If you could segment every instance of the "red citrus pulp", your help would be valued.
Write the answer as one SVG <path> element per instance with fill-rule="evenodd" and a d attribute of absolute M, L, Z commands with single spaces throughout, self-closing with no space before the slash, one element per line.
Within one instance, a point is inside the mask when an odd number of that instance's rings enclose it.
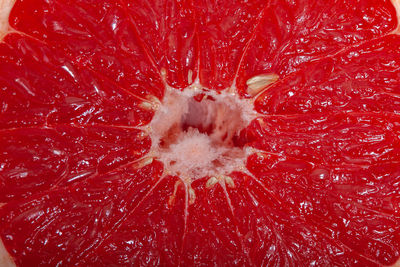
<path fill-rule="evenodd" d="M 156 0 L 0 0 L 0 266 L 101 266 L 132 265 L 193 266 L 376 266 L 400 264 L 400 1 L 393 0 Z"/>

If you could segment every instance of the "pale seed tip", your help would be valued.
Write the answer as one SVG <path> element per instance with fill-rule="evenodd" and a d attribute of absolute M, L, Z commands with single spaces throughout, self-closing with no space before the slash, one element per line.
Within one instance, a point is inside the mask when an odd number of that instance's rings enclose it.
<path fill-rule="evenodd" d="M 247 91 L 248 95 L 254 96 L 258 94 L 264 90 L 267 86 L 275 82 L 279 79 L 278 75 L 274 73 L 270 73 L 266 74 L 263 74 L 255 76 L 247 80 L 246 85 L 248 86 Z"/>

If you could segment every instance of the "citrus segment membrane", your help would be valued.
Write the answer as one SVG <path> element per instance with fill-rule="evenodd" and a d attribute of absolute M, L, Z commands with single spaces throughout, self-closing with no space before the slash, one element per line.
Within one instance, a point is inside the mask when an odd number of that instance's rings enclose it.
<path fill-rule="evenodd" d="M 52 125 L 59 123 L 69 123 L 82 124 L 95 123 L 126 126 L 136 126 L 148 122 L 151 118 L 153 112 L 140 107 L 143 103 L 148 101 L 122 89 L 113 82 L 85 68 L 72 63 L 64 54 L 51 48 L 39 41 L 20 34 L 13 33 L 6 36 L 4 40 L 0 45 L 0 51 L 2 55 L 0 59 L 0 82 L 3 96 L 0 100 L 2 111 L 0 115 L 0 124 L 2 128 L 9 128 L 35 125 L 39 126 Z"/>
<path fill-rule="evenodd" d="M 98 265 L 106 266 L 114 264 L 123 265 L 132 264 L 140 266 L 147 265 L 157 265 L 162 262 L 168 265 L 176 265 L 179 261 L 179 255 L 176 251 L 181 251 L 182 247 L 182 242 L 185 231 L 184 217 L 181 215 L 184 214 L 186 193 L 182 182 L 174 193 L 175 183 L 179 181 L 176 177 L 167 177 L 158 183 L 150 195 L 144 199 L 142 203 L 129 215 L 121 226 L 112 233 L 109 238 L 102 240 L 102 244 L 95 250 L 90 253 L 79 262 L 79 265 L 87 266 Z M 169 198 L 173 193 L 175 198 L 173 203 L 168 204 Z"/>
<path fill-rule="evenodd" d="M 232 188 L 227 188 L 231 201 L 239 231 L 243 237 L 243 243 L 248 249 L 249 257 L 253 260 L 253 264 L 257 266 L 264 265 L 269 265 L 273 266 L 282 264 L 290 266 L 296 266 L 298 262 L 305 265 L 314 265 L 375 266 L 379 263 L 373 257 L 369 258 L 338 240 L 335 232 L 330 232 L 330 228 L 341 221 L 337 220 L 323 229 L 322 222 L 318 223 L 318 217 L 315 221 L 317 226 L 304 219 L 305 215 L 311 214 L 319 208 L 310 204 L 309 199 L 313 199 L 313 193 L 309 192 L 306 198 L 292 199 L 304 195 L 302 190 L 296 186 L 294 191 L 290 190 L 296 182 L 288 185 L 278 179 L 273 183 L 265 176 L 254 179 L 244 176 L 238 176 L 234 178 L 236 186 Z M 274 168 L 274 162 L 270 161 L 271 174 L 282 175 L 285 170 L 278 167 Z M 288 171 L 287 175 L 300 180 L 305 176 Z M 331 197 L 326 201 L 324 196 L 318 195 L 316 203 L 320 201 L 324 203 L 331 201 Z M 321 211 L 321 221 L 328 216 L 325 206 Z M 388 258 L 381 258 L 391 263 L 393 255 Z M 357 241 L 364 245 L 365 240 Z M 337 205 L 336 202 L 331 202 L 333 206 Z M 253 221 L 254 216 L 260 219 Z M 376 254 L 383 253 L 380 249 Z M 335 207 L 338 212 L 341 207 Z M 282 185 L 286 188 L 289 190 L 282 189 Z M 350 226 L 347 231 L 352 231 Z M 395 252 L 394 258 L 398 256 Z M 316 245 L 319 249 L 315 250 Z"/>
<path fill-rule="evenodd" d="M 58 265 L 75 265 L 81 258 L 85 257 L 118 229 L 122 221 L 134 210 L 154 191 L 154 186 L 160 181 L 160 167 L 155 162 L 141 169 L 132 168 L 132 166 L 127 166 L 69 186 L 41 192 L 28 200 L 15 201 L 10 203 L 0 210 L 0 229 L 2 229 L 2 239 L 6 246 L 18 265 L 36 265 L 45 264 L 53 266 Z"/>
<path fill-rule="evenodd" d="M 270 86 L 255 100 L 255 107 L 260 113 L 271 114 L 287 114 L 333 112 L 345 111 L 354 112 L 390 112 L 399 113 L 400 81 L 400 74 L 398 70 L 400 66 L 400 39 L 398 35 L 389 35 L 384 37 L 377 38 L 373 41 L 352 47 L 332 57 L 326 58 L 307 64 L 305 68 Z"/>
<path fill-rule="evenodd" d="M 372 262 L 390 264 L 397 260 L 399 253 L 396 249 L 399 241 L 398 194 L 397 188 L 398 178 L 398 162 L 400 147 L 398 136 L 399 116 L 391 114 L 358 113 L 346 113 L 334 115 L 313 115 L 267 116 L 259 120 L 247 136 L 247 140 L 253 140 L 250 144 L 266 152 L 258 153 L 248 159 L 247 166 L 250 171 L 277 200 L 284 200 L 282 205 L 287 207 L 325 235 L 346 247 L 344 254 L 348 250 Z M 292 130 L 292 125 L 296 125 L 296 134 Z M 336 147 L 341 149 L 331 149 Z"/>
<path fill-rule="evenodd" d="M 193 182 L 192 187 L 196 193 L 196 201 L 188 207 L 188 213 L 187 226 L 180 264 L 183 266 L 190 266 L 199 265 L 202 263 L 214 263 L 217 265 L 236 265 L 240 266 L 247 265 L 251 263 L 246 254 L 245 249 L 241 243 L 241 238 L 237 232 L 237 228 L 234 222 L 234 214 L 232 214 L 226 195 L 225 186 L 218 184 L 211 188 L 206 188 L 206 179 L 200 179 Z M 219 224 L 222 227 L 214 227 Z"/>
<path fill-rule="evenodd" d="M 124 1 L 127 10 L 140 36 L 150 53 L 159 69 L 166 69 L 166 80 L 169 85 L 173 87 L 182 89 L 188 86 L 195 80 L 197 72 L 196 69 L 198 49 L 197 44 L 198 40 L 195 34 L 195 26 L 193 4 L 198 4 L 191 1 L 170 1 L 167 3 L 163 1 Z"/>
<path fill-rule="evenodd" d="M 117 1 L 78 1 L 34 0 L 32 1 L 18 1 L 12 11 L 10 17 L 10 25 L 16 30 L 32 36 L 54 48 L 70 58 L 71 63 L 75 65 L 88 68 L 98 74 L 114 82 L 119 86 L 139 96 L 144 97 L 151 95 L 161 97 L 164 89 L 159 73 L 150 59 L 134 26 L 131 22 L 124 6 Z"/>
<path fill-rule="evenodd" d="M 99 175 L 122 165 L 139 159 L 148 152 L 150 145 L 150 140 L 142 137 L 140 130 L 106 127 L 108 126 L 92 126 L 80 127 L 69 125 L 59 125 L 54 127 L 41 128 L 20 128 L 0 131 L 0 140 L 2 147 L 0 156 L 1 166 L 0 173 L 2 180 L 0 187 L 0 202 L 8 202 L 9 200 L 23 198 L 41 191 L 86 179 L 95 175 Z M 24 161 L 20 162 L 22 157 Z"/>
<path fill-rule="evenodd" d="M 268 5 L 268 1 L 236 1 L 212 1 L 203 0 L 197 1 L 193 5 L 194 14 L 196 25 L 196 29 L 199 54 L 198 56 L 199 66 L 199 76 L 201 84 L 206 87 L 212 89 L 222 90 L 229 87 L 233 84 L 239 63 L 248 43 L 257 24 L 260 16 L 264 8 Z"/>
<path fill-rule="evenodd" d="M 391 32 L 397 25 L 396 11 L 389 0 L 377 0 L 337 1 L 333 0 L 325 1 L 310 1 L 306 0 L 286 1 L 275 0 L 269 2 L 254 31 L 253 38 L 249 41 L 248 46 L 241 62 L 236 85 L 241 93 L 246 93 L 247 88 L 246 81 L 254 76 L 267 73 L 275 73 L 281 77 L 302 68 L 304 63 L 333 54 L 344 48 Z"/>
<path fill-rule="evenodd" d="M 246 132 L 242 133 L 248 141 L 248 144 L 266 152 L 274 153 L 305 160 L 315 163 L 327 164 L 329 166 L 346 163 L 361 167 L 376 163 L 397 161 L 400 155 L 399 124 L 400 115 L 388 114 L 358 113 L 323 114 L 307 115 L 300 114 L 288 116 L 267 116 L 257 119 Z M 296 132 L 293 132 L 293 125 L 296 125 Z"/>
<path fill-rule="evenodd" d="M 393 190 L 385 190 L 399 181 L 396 177 L 383 172 L 381 168 L 390 169 L 395 165 L 374 165 L 362 168 L 349 164 L 336 165 L 328 171 L 323 164 L 315 164 L 302 160 L 271 155 L 267 153 L 262 156 L 258 155 L 249 159 L 249 168 L 258 178 L 264 187 L 280 199 L 286 200 L 282 205 L 291 214 L 297 214 L 312 231 L 315 235 L 320 236 L 337 249 L 337 256 L 348 258 L 349 265 L 354 265 L 357 259 L 363 258 L 369 262 L 390 264 L 396 261 L 399 255 L 395 248 L 398 247 L 398 233 L 399 225 L 397 216 L 388 216 L 397 212 L 395 197 L 389 197 L 395 194 Z M 336 257 L 327 258 L 319 257 L 320 260 L 329 261 Z M 377 181 L 378 177 L 386 177 L 381 181 Z M 280 189 L 284 183 L 285 190 Z M 376 220 L 382 222 L 376 225 Z"/>

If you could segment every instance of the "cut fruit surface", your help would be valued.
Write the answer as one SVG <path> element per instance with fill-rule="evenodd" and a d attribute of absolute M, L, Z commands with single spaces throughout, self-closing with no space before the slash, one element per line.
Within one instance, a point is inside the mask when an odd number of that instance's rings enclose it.
<path fill-rule="evenodd" d="M 399 266 L 400 260 L 400 42 L 399 31 L 400 5 L 398 0 L 290 0 L 145 1 L 127 0 L 0 0 L 0 266 L 7 266 L 210 266 Z"/>
<path fill-rule="evenodd" d="M 312 1 L 306 0 L 286 1 L 274 0 L 268 2 L 269 4 L 264 11 L 254 32 L 254 37 L 248 42 L 248 46 L 242 60 L 238 74 L 237 83 L 239 91 L 245 89 L 247 80 L 255 75 L 274 72 L 280 76 L 284 76 L 304 68 L 304 63 L 323 57 L 328 57 L 347 47 L 387 34 L 397 27 L 396 11 L 390 0 L 373 0 L 337 1 L 333 0 L 325 1 Z"/>

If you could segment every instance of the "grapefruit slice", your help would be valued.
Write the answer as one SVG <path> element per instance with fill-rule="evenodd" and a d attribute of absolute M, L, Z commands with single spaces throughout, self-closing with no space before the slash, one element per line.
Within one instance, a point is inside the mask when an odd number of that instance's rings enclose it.
<path fill-rule="evenodd" d="M 400 36 L 400 2 L 385 0 L 323 1 L 309 0 L 279 1 L 223 1 L 162 0 L 158 1 L 48 0 L 0 0 L 0 266 L 121 266 L 132 265 L 193 266 L 379 266 L 400 264 L 400 101 Z"/>

